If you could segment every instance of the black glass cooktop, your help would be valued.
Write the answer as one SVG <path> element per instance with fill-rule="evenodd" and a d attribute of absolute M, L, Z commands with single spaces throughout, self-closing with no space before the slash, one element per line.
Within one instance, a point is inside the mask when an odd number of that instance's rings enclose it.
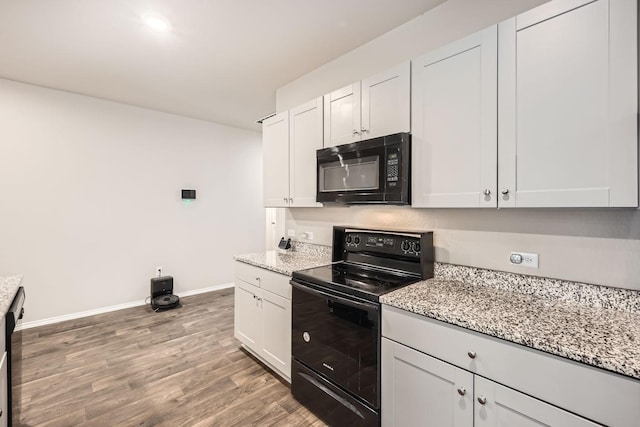
<path fill-rule="evenodd" d="M 343 262 L 338 262 L 333 264 L 293 272 L 293 279 L 299 279 L 322 288 L 329 288 L 345 294 L 357 296 L 372 301 L 378 301 L 381 295 L 404 286 L 420 281 L 420 278 L 400 272 L 396 272 Z"/>

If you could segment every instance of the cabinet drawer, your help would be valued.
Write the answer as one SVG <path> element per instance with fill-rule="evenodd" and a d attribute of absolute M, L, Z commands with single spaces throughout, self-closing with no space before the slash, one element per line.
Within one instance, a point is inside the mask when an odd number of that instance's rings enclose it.
<path fill-rule="evenodd" d="M 590 419 L 611 426 L 640 426 L 640 381 L 522 346 L 392 307 L 382 305 L 382 332 L 383 336 L 522 392 Z M 469 353 L 475 354 L 474 358 L 469 357 Z"/>
<path fill-rule="evenodd" d="M 291 298 L 291 292 L 290 277 L 261 268 L 244 263 L 236 261 L 236 278 L 243 281 L 266 290 L 290 300 Z"/>

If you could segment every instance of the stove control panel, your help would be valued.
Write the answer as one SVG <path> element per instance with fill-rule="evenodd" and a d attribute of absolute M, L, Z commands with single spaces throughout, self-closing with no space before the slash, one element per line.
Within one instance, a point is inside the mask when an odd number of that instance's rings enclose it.
<path fill-rule="evenodd" d="M 425 279 L 433 276 L 434 260 L 433 231 L 375 230 L 357 227 L 333 226 L 332 261 L 337 262 L 355 263 L 380 268 L 385 268 L 402 271 Z"/>
<path fill-rule="evenodd" d="M 381 233 L 359 232 L 346 232 L 344 238 L 344 245 L 345 251 L 349 252 L 370 251 L 392 255 L 419 256 L 421 251 L 420 239 L 416 237 L 404 235 Z"/>

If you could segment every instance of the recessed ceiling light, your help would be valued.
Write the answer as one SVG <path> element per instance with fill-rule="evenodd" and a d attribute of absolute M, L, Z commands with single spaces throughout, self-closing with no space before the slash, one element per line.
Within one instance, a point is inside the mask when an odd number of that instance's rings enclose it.
<path fill-rule="evenodd" d="M 159 15 L 155 14 L 146 14 L 142 16 L 142 20 L 147 26 L 156 31 L 161 32 L 166 32 L 171 29 L 171 25 L 169 21 L 165 18 Z"/>

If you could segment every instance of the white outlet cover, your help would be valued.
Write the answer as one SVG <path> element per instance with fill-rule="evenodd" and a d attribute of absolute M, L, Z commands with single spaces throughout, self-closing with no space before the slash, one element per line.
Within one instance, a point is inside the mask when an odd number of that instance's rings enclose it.
<path fill-rule="evenodd" d="M 511 252 L 510 257 L 510 264 L 524 267 L 533 268 L 539 268 L 539 256 L 537 253 L 515 252 Z M 516 259 L 521 259 L 521 262 L 512 262 Z"/>
<path fill-rule="evenodd" d="M 310 231 L 308 231 L 304 234 L 306 234 L 306 239 L 311 240 L 315 239 L 314 238 L 314 233 Z"/>
<path fill-rule="evenodd" d="M 288 237 L 294 237 L 296 236 L 296 232 L 295 229 L 288 229 L 287 234 Z"/>

